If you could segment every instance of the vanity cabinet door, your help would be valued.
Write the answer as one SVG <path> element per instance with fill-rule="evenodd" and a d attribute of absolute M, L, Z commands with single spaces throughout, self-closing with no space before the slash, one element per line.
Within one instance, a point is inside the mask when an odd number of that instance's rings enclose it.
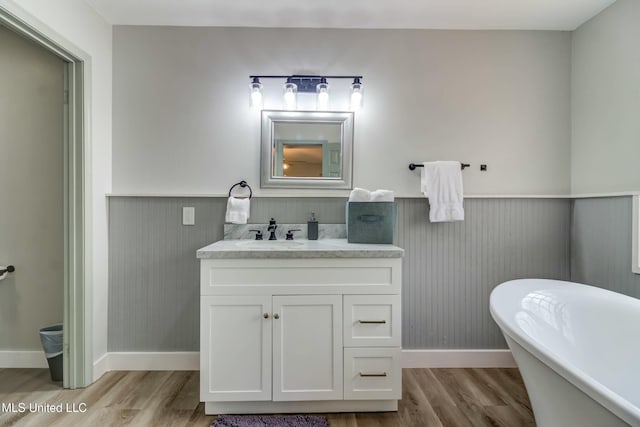
<path fill-rule="evenodd" d="M 200 364 L 201 374 L 200 401 L 252 401 L 271 400 L 272 329 L 271 308 L 271 296 L 201 296 L 201 335 Z"/>
<path fill-rule="evenodd" d="M 341 400 L 343 395 L 342 320 L 342 295 L 305 295 L 301 296 L 273 296 L 273 343 L 273 401 L 324 400 Z"/>

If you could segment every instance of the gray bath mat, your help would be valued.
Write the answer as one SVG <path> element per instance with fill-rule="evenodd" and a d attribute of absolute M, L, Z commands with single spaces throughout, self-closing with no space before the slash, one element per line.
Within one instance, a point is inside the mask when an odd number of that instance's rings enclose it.
<path fill-rule="evenodd" d="M 245 416 L 229 415 L 220 415 L 211 425 L 211 427 L 329 427 L 329 422 L 325 417 L 321 416 L 291 415 L 282 416 L 278 415 L 274 416 L 268 415 L 249 415 Z"/>

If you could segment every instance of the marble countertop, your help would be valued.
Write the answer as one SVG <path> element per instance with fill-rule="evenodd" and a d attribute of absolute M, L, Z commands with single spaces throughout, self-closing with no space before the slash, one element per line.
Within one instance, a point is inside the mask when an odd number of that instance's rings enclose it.
<path fill-rule="evenodd" d="M 302 239 L 290 241 L 284 240 L 271 241 L 267 240 L 260 241 L 252 240 L 237 240 L 233 239 L 219 241 L 197 250 L 197 258 L 204 259 L 221 259 L 244 258 L 266 259 L 279 258 L 399 258 L 403 256 L 404 250 L 396 246 L 388 244 L 370 244 L 348 243 L 346 239 L 328 239 L 310 240 Z"/>

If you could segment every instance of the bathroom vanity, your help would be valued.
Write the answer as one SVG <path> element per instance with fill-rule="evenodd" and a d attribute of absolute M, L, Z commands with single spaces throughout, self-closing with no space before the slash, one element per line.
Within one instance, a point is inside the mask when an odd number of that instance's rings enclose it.
<path fill-rule="evenodd" d="M 402 249 L 392 245 L 350 244 L 344 239 L 323 239 L 315 241 L 284 241 L 222 240 L 197 251 L 201 264 L 200 398 L 207 414 L 248 413 L 395 411 L 401 395 L 401 265 Z"/>

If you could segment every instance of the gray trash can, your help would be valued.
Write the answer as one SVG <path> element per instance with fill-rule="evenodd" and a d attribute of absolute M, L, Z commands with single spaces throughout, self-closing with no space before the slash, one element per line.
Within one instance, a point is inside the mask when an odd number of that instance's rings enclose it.
<path fill-rule="evenodd" d="M 40 329 L 39 334 L 49 367 L 52 381 L 63 381 L 63 324 L 57 324 Z"/>

